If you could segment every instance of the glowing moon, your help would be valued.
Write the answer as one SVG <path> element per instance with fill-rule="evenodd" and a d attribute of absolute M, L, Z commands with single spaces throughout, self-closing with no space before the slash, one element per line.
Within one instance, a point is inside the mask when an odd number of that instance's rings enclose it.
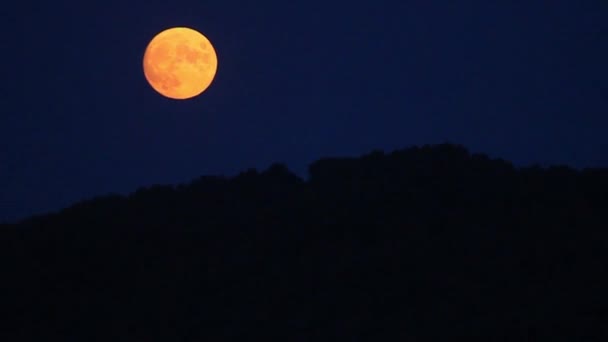
<path fill-rule="evenodd" d="M 197 96 L 209 87 L 215 76 L 217 69 L 217 55 L 210 41 L 202 34 L 195 30 L 185 27 L 176 27 L 162 31 L 151 40 L 144 53 L 143 66 L 145 76 L 149 84 L 159 93 L 169 98 L 176 99 L 187 99 Z"/>

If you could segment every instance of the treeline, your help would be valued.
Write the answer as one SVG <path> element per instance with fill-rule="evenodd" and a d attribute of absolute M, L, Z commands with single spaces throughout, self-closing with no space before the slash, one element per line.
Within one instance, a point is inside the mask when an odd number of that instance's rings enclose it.
<path fill-rule="evenodd" d="M 340 340 L 361 341 L 473 339 L 483 341 L 606 341 L 608 331 L 608 169 L 577 170 L 565 166 L 517 168 L 506 161 L 468 152 L 463 146 L 447 144 L 409 148 L 388 153 L 376 151 L 357 158 L 325 158 L 310 164 L 308 180 L 300 179 L 279 163 L 263 171 L 248 170 L 232 178 L 206 176 L 179 186 L 159 185 L 143 188 L 127 196 L 110 195 L 84 201 L 57 213 L 30 218 L 17 224 L 3 226 L 0 235 L 4 272 L 3 311 L 11 315 L 2 331 L 9 340 L 190 341 L 256 340 L 266 338 L 297 341 Z"/>

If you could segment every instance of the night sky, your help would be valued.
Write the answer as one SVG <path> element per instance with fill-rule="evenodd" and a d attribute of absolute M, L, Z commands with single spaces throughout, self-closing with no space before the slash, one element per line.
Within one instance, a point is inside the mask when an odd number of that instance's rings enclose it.
<path fill-rule="evenodd" d="M 129 193 L 144 185 L 185 183 L 202 175 L 232 175 L 251 167 L 263 169 L 278 161 L 305 177 L 307 164 L 323 156 L 357 156 L 378 148 L 387 151 L 410 146 L 448 142 L 461 144 L 473 151 L 512 160 L 517 165 L 568 164 L 577 167 L 608 166 L 608 3 L 604 0 L 455 1 L 451 0 L 389 1 L 271 0 L 267 1 L 137 0 L 13 1 L 2 9 L 2 68 L 0 126 L 0 223 L 59 209 L 80 200 L 109 193 Z M 148 41 L 160 31 L 173 26 L 188 26 L 203 32 L 215 46 L 219 61 L 217 76 L 209 89 L 197 98 L 181 102 L 162 97 L 150 87 L 143 76 L 142 57 Z"/>

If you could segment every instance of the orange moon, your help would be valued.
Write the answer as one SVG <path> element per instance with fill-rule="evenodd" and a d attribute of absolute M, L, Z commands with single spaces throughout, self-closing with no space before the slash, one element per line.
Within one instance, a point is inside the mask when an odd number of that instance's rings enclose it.
<path fill-rule="evenodd" d="M 176 99 L 188 99 L 199 95 L 209 87 L 215 76 L 217 69 L 217 55 L 210 41 L 201 33 L 193 29 L 185 27 L 174 27 L 161 32 L 152 39 L 145 50 L 143 61 L 144 76 L 155 91 L 169 98 Z"/>

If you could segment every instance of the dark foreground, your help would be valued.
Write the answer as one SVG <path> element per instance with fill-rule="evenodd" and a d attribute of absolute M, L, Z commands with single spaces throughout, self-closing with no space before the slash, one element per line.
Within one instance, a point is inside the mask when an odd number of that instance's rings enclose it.
<path fill-rule="evenodd" d="M 16 225 L 2 227 L 0 238 L 2 272 L 0 305 L 9 318 L 1 323 L 1 341 L 380 341 L 444 341 L 460 339 L 486 341 L 608 341 L 608 169 L 574 171 L 566 167 L 516 169 L 507 162 L 469 154 L 464 148 L 448 144 L 407 149 L 387 154 L 377 152 L 359 158 L 323 159 L 310 166 L 310 180 L 303 181 L 278 164 L 263 172 L 248 171 L 234 178 L 203 177 L 185 186 L 152 186 L 127 196 L 107 196 L 83 202 L 56 214 L 32 218 Z"/>

